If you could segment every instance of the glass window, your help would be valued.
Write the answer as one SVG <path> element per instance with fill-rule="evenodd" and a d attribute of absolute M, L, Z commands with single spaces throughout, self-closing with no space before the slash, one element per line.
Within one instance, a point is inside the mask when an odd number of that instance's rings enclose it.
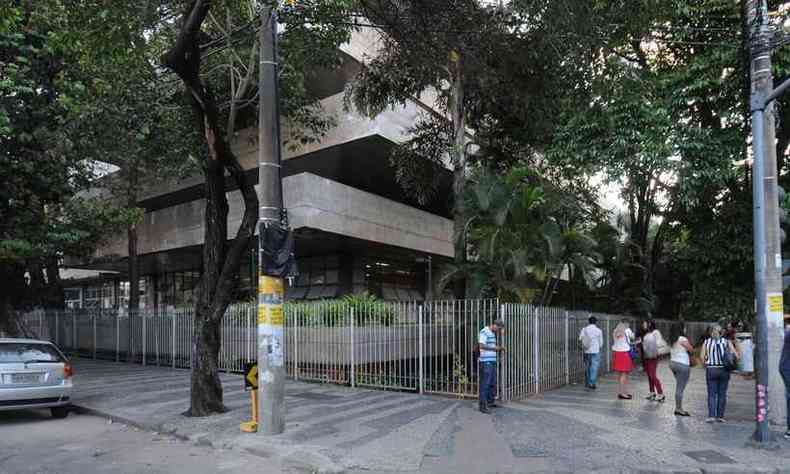
<path fill-rule="evenodd" d="M 0 344 L 0 363 L 46 362 L 62 362 L 64 360 L 60 353 L 51 344 L 29 343 L 15 343 L 4 343 Z"/>
<path fill-rule="evenodd" d="M 92 286 L 85 288 L 84 293 L 84 297 L 83 304 L 85 308 L 99 308 L 101 305 L 101 287 Z"/>
<path fill-rule="evenodd" d="M 71 309 L 76 308 L 80 308 L 82 305 L 82 288 L 64 288 L 64 298 L 66 307 Z"/>
<path fill-rule="evenodd" d="M 327 269 L 326 274 L 326 283 L 329 284 L 337 284 L 339 281 L 339 270 L 337 269 Z"/>

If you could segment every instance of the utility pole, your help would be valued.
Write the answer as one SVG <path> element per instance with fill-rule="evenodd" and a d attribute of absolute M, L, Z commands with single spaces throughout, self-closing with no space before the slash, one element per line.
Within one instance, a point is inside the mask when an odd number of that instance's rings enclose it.
<path fill-rule="evenodd" d="M 775 141 L 775 126 L 772 102 L 781 91 L 774 91 L 771 64 L 772 34 L 769 26 L 766 0 L 748 0 L 746 15 L 750 31 L 751 67 L 751 87 L 750 108 L 752 116 L 752 142 L 754 155 L 753 174 L 754 260 L 755 269 L 756 321 L 756 430 L 753 439 L 759 443 L 771 442 L 770 421 L 778 421 L 783 411 L 784 401 L 783 386 L 779 381 L 778 362 L 783 338 L 782 325 L 783 304 L 782 291 L 782 267 Z"/>
<path fill-rule="evenodd" d="M 259 431 L 267 436 L 283 433 L 285 426 L 285 408 L 284 403 L 285 377 L 283 347 L 283 324 L 284 320 L 283 305 L 284 293 L 283 276 L 287 269 L 293 241 L 289 231 L 283 203 L 282 186 L 277 50 L 277 12 L 275 3 L 264 0 L 260 1 L 261 21 L 259 79 L 259 132 L 258 153 L 259 175 L 259 249 L 257 343 L 259 392 L 258 403 L 260 424 Z M 283 254 L 288 254 L 284 261 Z"/>

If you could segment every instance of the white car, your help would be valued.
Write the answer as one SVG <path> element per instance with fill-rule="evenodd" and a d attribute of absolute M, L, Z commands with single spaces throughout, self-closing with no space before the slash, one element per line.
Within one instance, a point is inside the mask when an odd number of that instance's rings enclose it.
<path fill-rule="evenodd" d="M 53 418 L 63 418 L 67 416 L 70 397 L 73 387 L 72 377 L 73 371 L 70 362 L 54 344 L 41 340 L 0 338 L 0 411 L 35 408 L 50 408 Z"/>

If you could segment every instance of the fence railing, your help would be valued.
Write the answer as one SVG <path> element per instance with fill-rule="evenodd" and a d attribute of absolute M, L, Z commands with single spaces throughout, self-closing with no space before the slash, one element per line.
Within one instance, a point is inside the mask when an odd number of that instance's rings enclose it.
<path fill-rule="evenodd" d="M 285 361 L 287 373 L 292 379 L 375 388 L 470 397 L 476 396 L 479 387 L 475 346 L 480 328 L 501 317 L 507 325 L 500 344 L 506 348 L 500 359 L 497 388 L 499 397 L 505 400 L 519 399 L 546 390 L 584 380 L 583 351 L 577 337 L 592 313 L 520 304 L 502 304 L 496 299 L 392 303 L 376 302 L 364 304 L 335 301 L 286 304 L 285 309 Z M 38 337 L 55 342 L 63 351 L 72 355 L 140 364 L 186 368 L 191 367 L 194 313 L 191 308 L 129 312 L 121 310 L 39 310 L 21 315 L 25 326 Z M 220 371 L 241 372 L 245 362 L 257 359 L 256 305 L 238 304 L 229 307 L 221 325 Z M 621 316 L 595 313 L 604 336 L 601 372 L 611 371 L 611 335 Z M 687 335 L 695 342 L 708 323 L 687 323 Z M 658 321 L 659 328 L 667 338 L 672 321 Z"/>

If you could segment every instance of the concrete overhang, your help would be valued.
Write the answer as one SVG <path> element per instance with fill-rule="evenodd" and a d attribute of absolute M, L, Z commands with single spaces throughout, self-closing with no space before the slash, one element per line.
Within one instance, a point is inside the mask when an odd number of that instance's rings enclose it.
<path fill-rule="evenodd" d="M 285 205 L 288 209 L 292 229 L 311 229 L 379 244 L 411 250 L 419 253 L 453 257 L 452 232 L 452 220 L 309 173 L 300 173 L 283 179 Z M 204 199 L 200 199 L 146 213 L 138 229 L 138 254 L 165 252 L 202 245 L 204 234 Z M 128 256 L 125 234 L 120 234 L 94 254 L 94 261 L 107 261 Z M 239 191 L 228 192 L 229 211 L 228 220 L 229 237 L 234 236 L 243 216 L 243 205 Z"/>

